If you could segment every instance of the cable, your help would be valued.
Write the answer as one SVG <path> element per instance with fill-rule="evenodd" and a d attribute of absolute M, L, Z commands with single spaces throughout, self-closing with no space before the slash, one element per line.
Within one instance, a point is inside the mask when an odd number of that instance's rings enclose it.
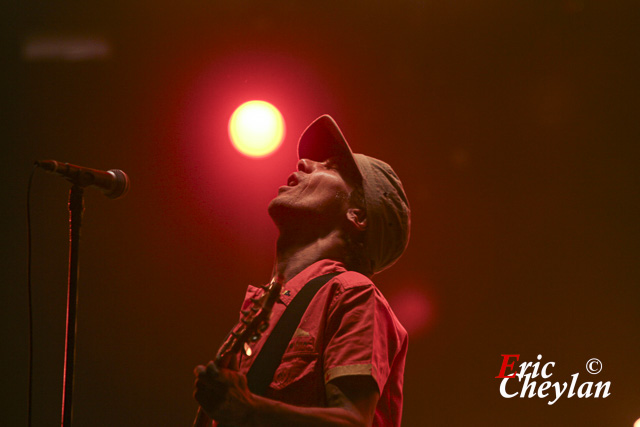
<path fill-rule="evenodd" d="M 33 359 L 33 332 L 31 278 L 32 249 L 31 236 L 31 217 L 30 200 L 32 181 L 37 166 L 35 164 L 29 177 L 27 193 L 27 238 L 28 242 L 27 277 L 28 307 L 28 396 L 27 403 L 28 407 L 27 422 L 27 426 L 31 427 L 32 409 L 32 381 Z"/>

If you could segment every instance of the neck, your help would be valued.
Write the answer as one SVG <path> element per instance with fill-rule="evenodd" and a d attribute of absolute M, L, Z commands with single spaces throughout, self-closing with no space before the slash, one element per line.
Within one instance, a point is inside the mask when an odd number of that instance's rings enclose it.
<path fill-rule="evenodd" d="M 344 261 L 344 240 L 340 230 L 332 230 L 326 235 L 313 238 L 304 238 L 298 233 L 281 233 L 277 241 L 276 252 L 276 258 L 274 268 L 274 275 L 283 279 L 285 283 L 307 267 L 316 262 L 323 259 L 332 259 L 338 261 Z"/>

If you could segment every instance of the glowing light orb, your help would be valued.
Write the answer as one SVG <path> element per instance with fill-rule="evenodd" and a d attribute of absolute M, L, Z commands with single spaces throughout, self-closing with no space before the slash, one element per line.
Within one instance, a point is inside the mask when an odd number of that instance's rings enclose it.
<path fill-rule="evenodd" d="M 426 328 L 429 327 L 433 319 L 433 312 L 431 304 L 426 295 L 419 289 L 409 287 L 400 291 L 395 295 L 391 297 L 389 301 L 401 323 L 410 334 L 417 335 L 425 331 Z"/>
<path fill-rule="evenodd" d="M 258 100 L 254 100 L 245 103 L 238 107 L 231 116 L 228 129 L 230 138 L 235 148 L 245 155 L 252 157 L 263 157 L 268 155 L 275 151 L 281 144 L 284 138 L 285 132 L 285 127 L 284 120 L 278 109 L 268 102 Z"/>

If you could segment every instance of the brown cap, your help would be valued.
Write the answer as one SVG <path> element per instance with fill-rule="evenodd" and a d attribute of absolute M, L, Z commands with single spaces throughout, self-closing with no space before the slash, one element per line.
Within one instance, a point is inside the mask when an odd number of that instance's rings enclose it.
<path fill-rule="evenodd" d="M 353 178 L 362 182 L 367 214 L 367 230 L 365 236 L 365 253 L 374 274 L 391 266 L 403 253 L 408 243 L 410 231 L 410 210 L 408 201 L 401 182 L 397 175 L 388 164 L 378 159 L 361 154 L 354 154 L 337 124 L 330 115 L 323 115 L 310 124 L 301 136 L 298 145 L 298 157 L 318 161 L 323 161 L 331 157 L 338 156 L 346 161 Z"/>

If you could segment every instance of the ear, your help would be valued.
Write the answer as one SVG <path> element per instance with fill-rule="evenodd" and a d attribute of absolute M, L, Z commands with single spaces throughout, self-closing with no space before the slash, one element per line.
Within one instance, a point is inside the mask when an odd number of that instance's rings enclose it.
<path fill-rule="evenodd" d="M 347 212 L 347 220 L 359 231 L 365 231 L 367 228 L 367 222 L 366 213 L 364 210 L 356 208 L 349 208 Z"/>

